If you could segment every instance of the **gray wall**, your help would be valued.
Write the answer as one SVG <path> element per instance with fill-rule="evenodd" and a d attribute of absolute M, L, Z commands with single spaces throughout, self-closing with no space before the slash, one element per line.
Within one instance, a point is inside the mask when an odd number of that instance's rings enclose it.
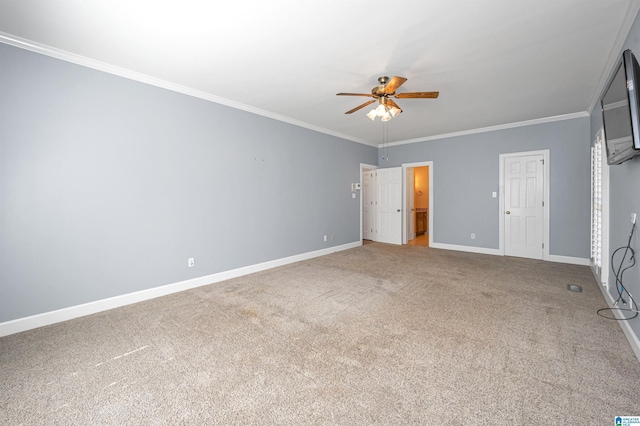
<path fill-rule="evenodd" d="M 202 100 L 0 44 L 0 322 L 19 318 L 351 242 L 359 241 L 359 199 L 351 199 L 350 183 L 359 181 L 359 163 L 376 163 L 377 149 Z M 323 242 L 323 234 L 335 234 L 335 241 Z M 196 267 L 187 269 L 187 258 L 195 257 Z"/>
<path fill-rule="evenodd" d="M 492 198 L 492 192 L 499 192 L 499 154 L 550 149 L 550 231 L 549 254 L 589 259 L 590 251 L 590 160 L 589 117 L 565 120 L 416 143 L 393 146 L 379 150 L 379 163 L 381 167 L 391 167 L 414 162 L 433 161 L 433 241 L 438 243 L 494 249 L 499 248 L 499 198 Z M 469 239 L 471 232 L 476 234 L 476 240 Z M 383 154 L 389 157 L 388 162 L 382 159 Z"/>
<path fill-rule="evenodd" d="M 631 229 L 631 222 L 630 217 L 631 213 L 638 213 L 638 222 L 631 245 L 634 250 L 640 251 L 640 156 L 636 158 L 619 165 L 610 166 L 609 171 L 610 194 L 609 211 L 610 216 L 609 227 L 609 242 L 610 254 L 619 247 L 626 246 Z M 640 304 L 640 262 L 636 261 L 636 265 L 624 273 L 623 278 L 624 285 Z M 634 23 L 621 50 L 616 53 L 620 56 L 623 50 L 631 49 L 638 59 L 640 56 L 640 15 Z M 598 104 L 591 115 L 591 141 L 595 140 L 596 134 L 602 126 L 602 119 L 601 110 Z M 628 322 L 636 335 L 640 338 L 640 318 L 636 318 Z M 615 289 L 615 279 L 612 270 L 609 277 L 609 288 L 615 301 L 618 295 Z M 615 258 L 616 269 L 619 265 L 621 256 Z M 603 259 L 604 263 L 609 259 Z M 626 263 L 623 268 L 630 264 Z M 612 67 L 610 73 L 614 72 Z"/>

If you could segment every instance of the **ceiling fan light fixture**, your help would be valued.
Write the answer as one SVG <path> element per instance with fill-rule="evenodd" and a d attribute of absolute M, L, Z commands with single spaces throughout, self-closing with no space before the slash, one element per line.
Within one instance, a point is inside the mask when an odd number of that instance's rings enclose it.
<path fill-rule="evenodd" d="M 378 101 L 380 105 L 366 114 L 373 122 L 377 116 L 381 117 L 382 121 L 388 121 L 403 112 L 400 108 L 391 98 L 410 98 L 417 99 L 438 98 L 440 92 L 412 92 L 396 93 L 396 90 L 408 80 L 403 77 L 395 76 L 390 79 L 385 76 L 378 78 L 379 85 L 374 87 L 370 93 L 337 93 L 338 96 L 364 96 L 374 98 L 346 112 L 345 114 L 350 114 Z"/>

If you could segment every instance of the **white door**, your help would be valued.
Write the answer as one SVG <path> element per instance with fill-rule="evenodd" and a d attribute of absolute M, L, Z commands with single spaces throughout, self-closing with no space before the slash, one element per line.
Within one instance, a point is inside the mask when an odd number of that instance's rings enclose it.
<path fill-rule="evenodd" d="M 376 236 L 376 241 L 395 244 L 402 244 L 402 172 L 402 167 L 394 167 L 396 168 L 377 169 L 376 177 L 377 199 L 377 226 L 378 232 Z"/>
<path fill-rule="evenodd" d="M 504 225 L 505 255 L 538 259 L 543 259 L 543 231 L 544 219 L 543 215 L 544 189 L 544 160 L 543 155 L 528 155 L 530 156 L 506 157 L 504 167 L 504 184 L 505 198 Z"/>
<path fill-rule="evenodd" d="M 376 187 L 375 170 L 363 170 L 363 181 L 361 191 L 363 203 L 363 239 L 371 240 L 375 240 L 375 234 L 376 226 L 375 221 L 376 217 L 375 212 L 376 212 L 375 199 Z"/>
<path fill-rule="evenodd" d="M 406 168 L 406 193 L 407 207 L 406 212 L 407 234 L 407 242 L 416 238 L 415 221 L 415 174 L 413 168 Z"/>

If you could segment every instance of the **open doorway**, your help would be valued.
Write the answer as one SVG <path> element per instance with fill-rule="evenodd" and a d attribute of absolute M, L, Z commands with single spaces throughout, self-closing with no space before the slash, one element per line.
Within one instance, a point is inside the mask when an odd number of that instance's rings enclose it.
<path fill-rule="evenodd" d="M 403 229 L 403 243 L 411 245 L 430 246 L 432 238 L 433 198 L 432 190 L 433 184 L 433 166 L 432 162 L 404 164 L 403 167 L 404 189 L 404 211 L 406 211 Z"/>
<path fill-rule="evenodd" d="M 413 194 L 414 202 L 413 210 L 411 219 L 414 223 L 413 232 L 407 236 L 414 239 L 408 239 L 408 244 L 414 245 L 425 246 L 429 246 L 429 229 L 428 225 L 429 209 L 429 166 L 417 167 L 413 168 L 414 188 Z"/>

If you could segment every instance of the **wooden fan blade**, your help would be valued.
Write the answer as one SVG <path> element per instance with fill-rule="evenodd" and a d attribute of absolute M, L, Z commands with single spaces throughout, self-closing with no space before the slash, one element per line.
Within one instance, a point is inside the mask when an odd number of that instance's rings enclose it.
<path fill-rule="evenodd" d="M 412 92 L 400 93 L 393 96 L 396 98 L 436 98 L 439 96 L 439 92 L 435 91 L 437 92 Z"/>
<path fill-rule="evenodd" d="M 335 95 L 340 96 L 361 96 L 372 97 L 375 95 L 371 94 L 367 94 L 353 93 L 338 93 Z"/>
<path fill-rule="evenodd" d="M 385 86 L 384 91 L 385 93 L 390 94 L 394 93 L 396 89 L 400 87 L 403 83 L 407 81 L 407 79 L 402 77 L 396 76 L 395 76 L 391 78 L 391 79 Z"/>
<path fill-rule="evenodd" d="M 345 114 L 350 114 L 362 108 L 375 102 L 377 101 L 374 99 L 373 99 L 353 109 L 346 112 Z"/>
<path fill-rule="evenodd" d="M 386 100 L 387 105 L 397 108 L 402 112 L 402 110 L 393 100 L 389 99 Z"/>

